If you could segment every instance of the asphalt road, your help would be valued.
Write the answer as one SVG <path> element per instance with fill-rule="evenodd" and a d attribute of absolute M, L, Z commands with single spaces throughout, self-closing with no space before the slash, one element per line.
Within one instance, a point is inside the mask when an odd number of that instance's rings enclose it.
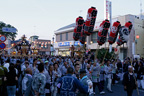
<path fill-rule="evenodd" d="M 127 94 L 126 91 L 124 91 L 123 86 L 121 83 L 119 83 L 112 86 L 113 93 L 110 93 L 107 91 L 106 86 L 105 86 L 105 90 L 104 91 L 105 91 L 105 94 L 104 95 L 100 95 L 97 87 L 96 87 L 96 93 L 95 96 L 127 96 Z M 139 96 L 144 96 L 144 90 L 141 89 L 139 89 L 139 93 L 141 94 Z M 135 89 L 133 93 L 133 96 L 138 96 L 137 91 Z M 105 85 L 107 85 L 105 84 Z"/>

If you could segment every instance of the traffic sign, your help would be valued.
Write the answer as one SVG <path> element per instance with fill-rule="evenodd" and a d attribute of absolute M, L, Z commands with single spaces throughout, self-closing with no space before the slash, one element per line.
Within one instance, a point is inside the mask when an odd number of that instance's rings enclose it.
<path fill-rule="evenodd" d="M 6 36 L 2 35 L 0 37 L 0 41 L 3 42 L 7 41 L 6 40 Z"/>
<path fill-rule="evenodd" d="M 6 46 L 6 44 L 4 43 L 0 43 L 0 49 L 4 49 Z"/>
<path fill-rule="evenodd" d="M 4 27 L 2 29 L 3 32 L 11 32 L 16 33 L 17 29 L 16 28 L 12 28 Z"/>

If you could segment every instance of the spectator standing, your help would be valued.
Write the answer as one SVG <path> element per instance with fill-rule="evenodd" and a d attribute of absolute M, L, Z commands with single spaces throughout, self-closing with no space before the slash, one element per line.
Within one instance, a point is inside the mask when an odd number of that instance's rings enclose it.
<path fill-rule="evenodd" d="M 32 68 L 32 76 L 33 76 L 38 73 L 37 64 L 38 60 L 37 62 L 37 59 L 34 59 L 33 62 L 33 64 L 29 66 L 30 68 L 31 70 Z"/>
<path fill-rule="evenodd" d="M 85 69 L 80 69 L 80 83 L 81 81 L 84 85 L 89 87 L 89 91 L 88 92 L 90 93 L 86 94 L 82 93 L 78 93 L 78 95 L 76 96 L 93 96 L 93 84 L 91 80 L 87 77 Z"/>
<path fill-rule="evenodd" d="M 107 62 L 106 70 L 105 68 L 106 72 L 108 81 L 107 86 L 108 91 L 112 93 L 113 92 L 111 88 L 113 75 L 112 72 L 112 67 L 109 60 Z"/>
<path fill-rule="evenodd" d="M 57 96 L 57 90 L 58 92 L 57 88 L 58 80 L 60 79 L 61 75 L 62 75 L 60 69 L 59 71 L 58 64 L 56 62 L 54 65 L 54 73 L 55 77 L 54 84 L 54 94 L 52 95 Z"/>
<path fill-rule="evenodd" d="M 4 70 L 0 65 L 0 94 L 2 94 L 3 88 L 3 80 L 5 75 Z"/>
<path fill-rule="evenodd" d="M 78 80 L 80 75 L 80 73 L 79 75 L 80 65 L 79 64 L 75 64 L 74 66 L 75 70 L 73 76 L 77 78 Z"/>
<path fill-rule="evenodd" d="M 54 82 L 55 78 L 53 65 L 51 64 L 49 65 L 48 76 L 47 82 L 49 85 L 48 84 L 49 90 L 48 94 L 45 95 L 48 96 L 53 96 L 54 86 Z"/>
<path fill-rule="evenodd" d="M 22 81 L 22 90 L 23 96 L 34 96 L 34 93 L 32 87 L 32 79 L 33 81 L 32 76 L 32 70 L 29 68 L 28 67 L 25 71 L 26 74 L 25 75 Z"/>
<path fill-rule="evenodd" d="M 7 73 L 5 78 L 3 79 L 6 81 L 7 85 L 7 90 L 8 96 L 15 96 L 16 92 L 16 86 L 18 78 L 17 77 L 15 68 L 14 70 L 14 65 L 12 64 L 10 64 L 9 68 L 9 72 Z"/>
<path fill-rule="evenodd" d="M 43 75 L 44 70 L 44 66 L 41 62 L 38 66 L 39 73 L 34 75 L 34 77 L 32 83 L 32 87 L 36 96 L 45 96 L 45 92 L 46 78 L 44 74 Z"/>
<path fill-rule="evenodd" d="M 91 67 L 92 81 L 93 83 L 94 95 L 95 93 L 96 90 L 95 89 L 97 85 L 100 93 L 100 94 L 104 94 L 105 93 L 102 89 L 100 81 L 100 65 L 98 63 L 94 63 L 92 67 Z"/>
<path fill-rule="evenodd" d="M 62 77 L 62 79 L 61 77 L 57 86 L 60 90 L 60 96 L 76 96 L 75 91 L 76 93 L 76 89 L 80 89 L 78 90 L 82 93 L 88 94 L 88 87 L 83 85 L 79 80 L 72 76 L 72 75 L 74 72 L 73 68 L 71 67 L 70 66 L 67 70 L 67 75 Z"/>
<path fill-rule="evenodd" d="M 135 74 L 133 72 L 133 67 L 132 66 L 128 66 L 128 72 L 125 73 L 123 78 L 123 82 L 124 88 L 127 93 L 127 96 L 132 96 L 133 90 L 136 89 L 137 85 L 137 81 L 136 83 L 134 77 Z"/>
<path fill-rule="evenodd" d="M 138 63 L 137 76 L 138 87 L 140 88 L 142 85 L 142 89 L 144 89 L 144 85 L 143 76 L 144 73 L 143 72 L 144 69 L 143 64 L 140 60 Z"/>

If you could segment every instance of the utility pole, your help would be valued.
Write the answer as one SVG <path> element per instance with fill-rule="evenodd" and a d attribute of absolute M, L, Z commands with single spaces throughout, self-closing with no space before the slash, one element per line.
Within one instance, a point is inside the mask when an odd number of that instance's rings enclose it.
<path fill-rule="evenodd" d="M 53 54 L 51 55 L 54 55 L 54 37 L 52 38 L 53 42 L 53 48 L 52 52 Z"/>
<path fill-rule="evenodd" d="M 142 0 L 140 0 L 140 18 L 142 18 Z"/>

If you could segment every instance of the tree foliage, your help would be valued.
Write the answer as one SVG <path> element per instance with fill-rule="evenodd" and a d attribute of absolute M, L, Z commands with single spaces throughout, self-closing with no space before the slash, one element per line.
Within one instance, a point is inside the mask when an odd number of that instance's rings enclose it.
<path fill-rule="evenodd" d="M 0 34 L 3 35 L 4 35 L 9 39 L 14 41 L 16 37 L 17 33 L 9 32 L 2 32 L 2 28 L 5 27 L 9 28 L 13 28 L 17 29 L 15 27 L 9 24 L 6 24 L 2 22 L 0 22 Z"/>
<path fill-rule="evenodd" d="M 98 56 L 97 57 L 98 59 L 102 59 L 103 61 L 104 55 L 106 60 L 111 59 L 112 56 L 114 56 L 114 52 L 111 52 L 109 53 L 109 50 L 107 49 L 102 48 L 102 49 L 99 49 L 99 51 L 98 51 Z M 107 55 L 105 56 L 105 54 Z M 106 53 L 107 53 L 107 54 Z"/>

